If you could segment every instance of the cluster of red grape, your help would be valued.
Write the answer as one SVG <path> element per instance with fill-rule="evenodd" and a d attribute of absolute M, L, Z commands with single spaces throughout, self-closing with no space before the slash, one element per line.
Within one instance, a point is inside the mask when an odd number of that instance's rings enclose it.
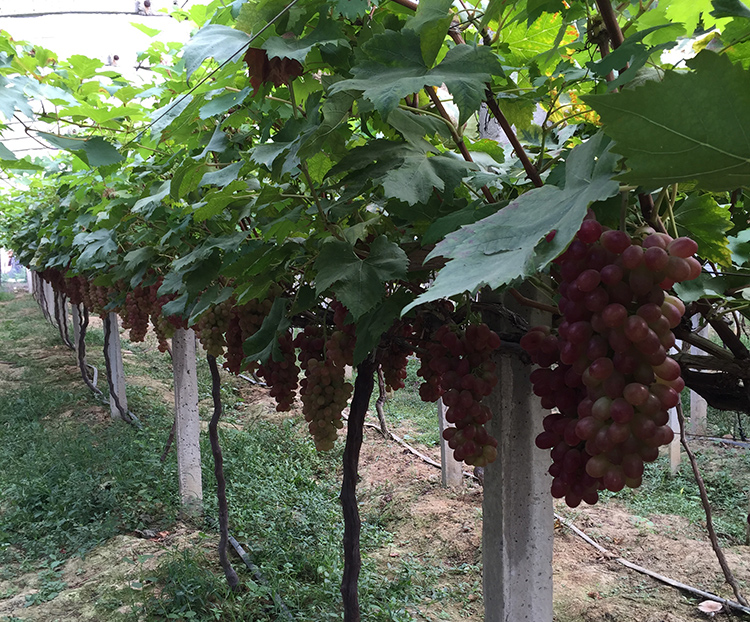
<path fill-rule="evenodd" d="M 117 289 L 113 287 L 98 286 L 86 280 L 81 280 L 81 298 L 85 306 L 102 318 L 105 318 L 111 309 L 106 309 L 117 294 Z"/>
<path fill-rule="evenodd" d="M 401 322 L 390 331 L 388 335 L 389 341 L 381 356 L 381 363 L 385 384 L 388 389 L 393 391 L 404 388 L 407 375 L 408 358 L 414 351 L 410 344 L 414 337 L 413 326 L 407 322 Z"/>
<path fill-rule="evenodd" d="M 216 305 L 211 306 L 207 312 L 203 313 L 195 325 L 194 329 L 203 347 L 207 353 L 217 358 L 223 355 L 226 344 L 225 335 L 227 331 L 232 314 L 232 310 L 233 304 L 230 299 Z"/>
<path fill-rule="evenodd" d="M 295 338 L 294 345 L 300 349 L 299 358 L 300 364 L 305 373 L 300 385 L 300 393 L 303 406 L 303 412 L 317 449 L 321 451 L 330 450 L 333 446 L 337 436 L 337 431 L 343 427 L 342 414 L 354 389 L 345 377 L 345 364 L 353 358 L 353 340 L 341 330 L 335 330 L 326 341 L 322 328 L 309 325 Z M 346 350 L 341 349 L 345 342 L 352 346 Z"/>
<path fill-rule="evenodd" d="M 82 293 L 82 283 L 86 280 L 82 277 L 76 276 L 64 278 L 62 288 L 65 294 L 73 305 L 79 305 L 83 302 Z"/>
<path fill-rule="evenodd" d="M 492 352 L 500 347 L 500 338 L 485 324 L 473 324 L 468 326 L 465 331 L 454 325 L 443 324 L 435 333 L 432 340 L 420 355 L 422 365 L 418 373 L 426 380 L 420 387 L 420 395 L 424 401 L 435 401 L 442 395 L 446 408 L 446 420 L 456 426 L 445 429 L 443 435 L 453 450 L 455 459 L 476 466 L 484 466 L 497 458 L 497 441 L 488 434 L 484 426 L 492 416 L 489 408 L 481 403 L 482 399 L 490 394 L 497 382 L 494 363 L 491 359 Z"/>
<path fill-rule="evenodd" d="M 126 294 L 125 303 L 120 309 L 123 328 L 130 330 L 129 339 L 134 342 L 139 342 L 143 341 L 147 333 L 151 316 L 156 313 L 160 313 L 160 308 L 157 304 L 157 297 L 158 283 L 148 286 L 137 286 Z"/>
<path fill-rule="evenodd" d="M 264 379 L 270 388 L 270 394 L 277 402 L 276 411 L 283 412 L 291 410 L 296 394 L 298 384 L 299 368 L 296 363 L 296 354 L 291 329 L 278 337 L 279 347 L 283 355 L 282 361 L 275 361 L 272 357 L 258 367 L 258 375 Z"/>
<path fill-rule="evenodd" d="M 675 342 L 671 329 L 678 325 L 685 308 L 679 299 L 664 294 L 674 283 L 697 278 L 702 266 L 692 255 L 698 250 L 695 241 L 646 230 L 636 240 L 621 231 L 606 230 L 593 218 L 586 219 L 568 249 L 557 260 L 553 275 L 559 284 L 559 308 L 564 318 L 555 335 L 546 327 L 535 327 L 520 342 L 539 368 L 532 372 L 533 389 L 544 407 L 559 411 L 544 418 L 544 431 L 535 439 L 538 447 L 551 450 L 552 494 L 574 508 L 582 501 L 593 505 L 598 499 L 598 490 L 620 491 L 624 486 L 639 487 L 645 463 L 657 459 L 659 446 L 672 442 L 668 410 L 677 405 L 683 384 L 678 363 L 666 355 Z"/>

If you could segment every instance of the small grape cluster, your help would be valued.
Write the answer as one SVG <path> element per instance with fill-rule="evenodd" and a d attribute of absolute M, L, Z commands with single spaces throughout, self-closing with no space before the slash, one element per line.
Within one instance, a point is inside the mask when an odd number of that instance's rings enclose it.
<path fill-rule="evenodd" d="M 290 411 L 295 399 L 300 369 L 296 363 L 296 354 L 291 329 L 278 337 L 279 347 L 283 357 L 281 361 L 275 361 L 272 357 L 258 367 L 258 373 L 270 387 L 270 394 L 277 402 L 276 410 L 280 412 Z"/>
<path fill-rule="evenodd" d="M 150 318 L 157 308 L 157 295 L 158 285 L 145 286 L 139 285 L 126 293 L 124 306 L 120 310 L 122 320 L 123 328 L 130 330 L 129 337 L 132 342 L 142 342 L 145 338 L 149 326 Z"/>
<path fill-rule="evenodd" d="M 412 325 L 407 322 L 399 322 L 388 334 L 389 341 L 381 356 L 381 364 L 386 388 L 393 391 L 404 388 L 407 375 L 408 358 L 414 351 L 410 343 L 414 338 L 414 331 Z"/>
<path fill-rule="evenodd" d="M 256 362 L 245 361 L 245 354 L 243 348 L 243 343 L 260 329 L 265 318 L 271 310 L 273 300 L 270 296 L 262 300 L 251 300 L 241 305 L 232 302 L 232 311 L 225 336 L 227 352 L 224 367 L 232 373 L 238 374 L 244 371 L 254 371 L 258 368 Z"/>
<path fill-rule="evenodd" d="M 491 417 L 490 409 L 481 403 L 482 399 L 490 394 L 497 382 L 492 354 L 501 345 L 500 338 L 485 324 L 473 324 L 468 326 L 465 331 L 454 325 L 443 324 L 434 334 L 432 340 L 420 355 L 422 364 L 418 373 L 426 380 L 419 388 L 423 401 L 434 401 L 442 396 L 446 408 L 446 420 L 456 426 L 445 429 L 443 436 L 454 451 L 455 459 L 476 466 L 485 466 L 497 457 L 497 441 L 489 435 L 484 427 Z"/>
<path fill-rule="evenodd" d="M 73 305 L 79 305 L 83 303 L 82 292 L 82 283 L 86 281 L 83 277 L 77 276 L 63 278 L 63 291 Z"/>
<path fill-rule="evenodd" d="M 598 489 L 621 490 L 624 486 L 639 487 L 645 463 L 657 459 L 659 446 L 671 443 L 674 433 L 668 425 L 668 409 L 677 405 L 683 385 L 679 364 L 666 354 L 676 343 L 671 329 L 677 326 L 686 308 L 678 298 L 664 294 L 673 284 L 698 277 L 702 266 L 693 256 L 698 244 L 687 238 L 672 239 L 669 235 L 646 230 L 634 240 L 622 231 L 606 230 L 591 216 L 585 220 L 571 245 L 557 260 L 553 274 L 559 285 L 559 306 L 563 319 L 555 336 L 548 327 L 534 327 L 520 342 L 539 368 L 531 373 L 533 389 L 544 407 L 559 411 L 546 417 L 536 443 L 539 448 L 551 450 L 552 494 L 574 508 L 582 501 L 593 505 L 598 499 Z"/>
<path fill-rule="evenodd" d="M 195 325 L 194 329 L 203 347 L 207 353 L 216 357 L 222 356 L 226 345 L 225 334 L 229 325 L 232 313 L 232 302 L 228 300 L 216 305 L 211 306 L 207 312 L 203 313 Z"/>
<path fill-rule="evenodd" d="M 300 393 L 303 406 L 303 412 L 317 449 L 321 451 L 329 450 L 333 447 L 339 429 L 343 427 L 342 414 L 354 389 L 345 377 L 345 364 L 350 354 L 341 349 L 341 344 L 345 342 L 346 336 L 341 330 L 334 331 L 328 340 L 324 339 L 322 327 L 308 325 L 296 338 L 293 344 L 300 349 L 299 358 L 300 364 L 305 373 L 300 385 Z"/>

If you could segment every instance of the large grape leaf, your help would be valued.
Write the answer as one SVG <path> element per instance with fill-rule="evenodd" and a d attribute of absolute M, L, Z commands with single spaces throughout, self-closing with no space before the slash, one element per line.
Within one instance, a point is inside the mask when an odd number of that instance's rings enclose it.
<path fill-rule="evenodd" d="M 407 255 L 398 245 L 390 241 L 384 236 L 379 236 L 370 246 L 370 252 L 364 259 L 360 258 L 349 243 L 339 240 L 333 240 L 323 245 L 314 267 L 317 272 L 315 282 L 318 295 L 330 288 L 348 309 L 356 320 L 375 307 L 385 294 L 385 282 L 406 278 L 408 263 Z"/>
<path fill-rule="evenodd" d="M 732 226 L 731 217 L 728 206 L 720 206 L 711 195 L 694 194 L 690 196 L 676 208 L 675 219 L 679 235 L 693 238 L 698 244 L 698 254 L 704 259 L 727 266 L 731 265 L 731 254 L 726 233 Z"/>
<path fill-rule="evenodd" d="M 407 22 L 405 28 L 413 31 L 419 35 L 421 51 L 426 66 L 432 66 L 444 42 L 454 15 L 450 11 L 453 4 L 452 0 L 420 0 L 415 13 Z"/>
<path fill-rule="evenodd" d="M 428 68 L 423 59 L 419 36 L 412 29 L 399 32 L 387 31 L 370 39 L 361 48 L 367 59 L 352 68 L 354 78 L 337 82 L 330 87 L 331 94 L 343 91 L 360 91 L 374 106 L 385 119 L 398 105 L 400 100 L 409 95 L 420 91 L 426 86 L 438 87 L 445 83 L 460 111 L 459 123 L 463 123 L 477 110 L 484 96 L 485 84 L 494 75 L 498 75 L 503 71 L 497 57 L 488 47 L 463 44 L 453 47 L 435 68 Z"/>
<path fill-rule="evenodd" d="M 474 293 L 484 286 L 499 288 L 534 274 L 543 269 L 566 248 L 580 226 L 590 204 L 617 194 L 619 184 L 612 179 L 617 157 L 609 152 L 606 138 L 599 134 L 575 148 L 567 158 L 565 187 L 545 186 L 529 191 L 499 211 L 470 225 L 465 225 L 439 243 L 426 259 L 441 256 L 451 260 L 440 270 L 431 288 L 406 307 L 404 311 L 424 302 L 452 296 L 467 291 Z M 554 236 L 548 241 L 545 237 L 554 231 Z"/>
<path fill-rule="evenodd" d="M 620 177 L 631 184 L 658 187 L 678 182 L 695 182 L 703 189 L 714 191 L 730 190 L 750 184 L 750 134 L 743 130 L 747 125 L 750 106 L 750 73 L 721 56 L 705 50 L 687 64 L 695 71 L 687 73 L 668 71 L 661 82 L 649 81 L 638 88 L 605 95 L 595 95 L 584 98 L 601 116 L 605 132 L 617 142 L 612 150 L 625 156 L 629 170 Z"/>
<path fill-rule="evenodd" d="M 712 0 L 711 3 L 715 9 L 709 13 L 716 18 L 737 17 L 750 18 L 750 8 L 745 4 L 739 0 Z"/>
<path fill-rule="evenodd" d="M 351 47 L 344 37 L 341 27 L 335 22 L 325 17 L 322 13 L 320 19 L 315 29 L 309 34 L 299 39 L 279 37 L 271 37 L 262 45 L 262 49 L 266 50 L 269 59 L 277 58 L 288 58 L 304 63 L 308 53 L 314 49 L 321 49 L 325 51 L 332 51 L 338 47 Z"/>
<path fill-rule="evenodd" d="M 69 138 L 50 133 L 40 132 L 38 134 L 55 147 L 61 149 L 73 152 L 87 164 L 92 167 L 104 166 L 117 163 L 123 160 L 124 158 L 115 147 L 99 136 L 86 139 Z"/>
<path fill-rule="evenodd" d="M 200 66 L 205 59 L 212 57 L 219 63 L 230 62 L 236 62 L 242 60 L 245 51 L 252 38 L 245 32 L 226 26 L 215 24 L 209 24 L 197 32 L 184 47 L 183 57 L 188 80 L 196 69 Z"/>

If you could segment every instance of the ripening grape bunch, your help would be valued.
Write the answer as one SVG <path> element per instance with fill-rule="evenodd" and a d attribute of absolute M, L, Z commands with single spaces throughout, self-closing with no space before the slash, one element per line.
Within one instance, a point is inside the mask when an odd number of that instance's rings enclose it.
<path fill-rule="evenodd" d="M 223 355 L 226 343 L 225 338 L 225 334 L 228 328 L 232 312 L 232 301 L 225 301 L 219 304 L 211 306 L 208 311 L 202 314 L 200 318 L 195 324 L 194 329 L 203 347 L 207 353 L 217 358 Z"/>
<path fill-rule="evenodd" d="M 389 341 L 381 356 L 380 364 L 382 368 L 384 381 L 387 389 L 394 391 L 404 388 L 407 375 L 408 358 L 414 351 L 410 343 L 414 338 L 414 328 L 410 322 L 401 322 L 389 332 Z"/>
<path fill-rule="evenodd" d="M 79 305 L 83 302 L 82 293 L 82 288 L 81 284 L 85 281 L 83 277 L 77 276 L 72 277 L 66 277 L 63 281 L 63 291 L 73 305 Z"/>
<path fill-rule="evenodd" d="M 674 435 L 668 424 L 668 410 L 676 406 L 683 386 L 679 364 L 667 354 L 676 343 L 671 329 L 677 327 L 686 308 L 679 299 L 666 293 L 675 283 L 694 279 L 701 273 L 701 265 L 694 257 L 698 244 L 687 238 L 676 238 L 646 228 L 633 238 L 621 231 L 604 229 L 594 218 L 586 218 L 569 248 L 556 260 L 553 275 L 559 286 L 559 308 L 563 318 L 555 334 L 547 327 L 532 328 L 520 341 L 538 367 L 531 375 L 534 393 L 541 398 L 542 407 L 557 410 L 543 420 L 544 431 L 536 438 L 537 447 L 551 450 L 552 494 L 574 508 L 582 502 L 596 504 L 599 490 L 606 489 L 613 491 L 640 486 L 645 463 L 657 459 L 659 446 L 671 443 Z"/>
<path fill-rule="evenodd" d="M 279 336 L 278 341 L 280 350 L 283 356 L 282 361 L 276 361 L 271 358 L 258 367 L 258 375 L 263 378 L 270 389 L 270 394 L 275 400 L 277 404 L 276 408 L 277 412 L 286 412 L 292 409 L 296 394 L 300 369 L 296 363 L 296 353 L 292 337 L 292 332 L 289 328 L 285 333 Z"/>
<path fill-rule="evenodd" d="M 303 406 L 303 412 L 316 447 L 320 451 L 330 450 L 334 445 L 338 432 L 343 426 L 343 412 L 353 391 L 353 387 L 345 378 L 345 362 L 349 357 L 349 353 L 340 351 L 341 344 L 347 342 L 346 336 L 342 331 L 336 330 L 325 340 L 323 328 L 319 326 L 309 325 L 294 339 L 293 345 L 299 349 L 298 360 L 305 375 L 300 383 L 300 396 Z"/>
<path fill-rule="evenodd" d="M 487 433 L 485 425 L 491 417 L 490 409 L 481 403 L 482 399 L 490 394 L 497 382 L 492 354 L 500 345 L 500 337 L 485 324 L 471 324 L 464 330 L 458 326 L 444 324 L 433 335 L 432 340 L 420 354 L 422 364 L 418 373 L 426 380 L 419 388 L 423 401 L 436 401 L 441 395 L 446 408 L 446 420 L 456 426 L 444 429 L 443 436 L 453 450 L 455 459 L 476 466 L 485 466 L 497 458 L 497 441 Z"/>
<path fill-rule="evenodd" d="M 130 329 L 129 337 L 131 342 L 142 342 L 145 338 L 149 325 L 150 318 L 153 313 L 156 306 L 158 285 L 144 286 L 139 285 L 126 294 L 124 307 L 121 309 L 121 313 L 123 322 L 123 328 Z"/>

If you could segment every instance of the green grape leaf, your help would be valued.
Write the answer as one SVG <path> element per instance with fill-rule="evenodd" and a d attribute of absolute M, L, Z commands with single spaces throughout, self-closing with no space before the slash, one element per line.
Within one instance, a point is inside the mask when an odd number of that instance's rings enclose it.
<path fill-rule="evenodd" d="M 245 361 L 252 362 L 258 361 L 264 362 L 273 356 L 273 360 L 282 360 L 283 356 L 278 345 L 278 335 L 288 329 L 291 324 L 286 314 L 289 303 L 288 299 L 280 297 L 275 299 L 268 315 L 263 321 L 260 329 L 244 342 L 243 349 L 246 356 Z"/>
<path fill-rule="evenodd" d="M 365 359 L 378 345 L 383 334 L 392 326 L 394 321 L 398 319 L 404 306 L 410 302 L 414 297 L 412 293 L 404 291 L 399 291 L 390 295 L 380 304 L 357 321 L 356 330 L 356 341 L 353 356 L 353 362 L 354 368 Z"/>
<path fill-rule="evenodd" d="M 0 141 L 0 159 L 9 161 L 17 159 L 14 153 L 3 144 Z"/>
<path fill-rule="evenodd" d="M 737 266 L 741 266 L 750 263 L 750 229 L 746 229 L 738 233 L 737 236 L 730 236 L 727 238 L 728 242 L 728 246 L 732 256 L 732 263 Z"/>
<path fill-rule="evenodd" d="M 356 254 L 353 246 L 344 241 L 333 240 L 324 244 L 314 265 L 317 274 L 315 279 L 316 291 L 319 295 L 330 288 L 337 297 L 349 310 L 356 321 L 366 313 L 375 307 L 385 294 L 385 283 L 406 277 L 408 262 L 405 252 L 397 245 L 381 234 L 370 246 L 369 253 L 363 260 Z"/>
<path fill-rule="evenodd" d="M 693 194 L 675 208 L 675 219 L 679 235 L 693 238 L 698 243 L 698 255 L 707 260 L 726 266 L 731 265 L 731 252 L 729 248 L 726 232 L 733 227 L 728 206 L 720 206 L 712 196 L 705 194 Z"/>
<path fill-rule="evenodd" d="M 351 68 L 355 78 L 337 82 L 329 87 L 331 94 L 349 90 L 362 92 L 364 98 L 370 101 L 385 119 L 398 105 L 400 100 L 408 95 L 419 92 L 426 86 L 438 87 L 445 83 L 460 111 L 459 123 L 463 124 L 478 108 L 483 99 L 486 86 L 492 75 L 502 74 L 502 68 L 497 58 L 488 47 L 463 44 L 453 47 L 436 67 L 429 69 L 423 60 L 419 36 L 410 29 L 399 32 L 390 31 L 374 36 L 361 47 L 368 59 Z"/>
<path fill-rule="evenodd" d="M 713 5 L 714 9 L 710 14 L 716 18 L 739 17 L 746 18 L 750 18 L 750 8 L 739 0 L 712 0 L 711 4 Z"/>
<path fill-rule="evenodd" d="M 496 289 L 532 275 L 542 270 L 567 247 L 577 231 L 591 203 L 618 194 L 619 184 L 612 179 L 617 157 L 610 153 L 606 138 L 600 133 L 572 150 L 568 157 L 565 169 L 565 187 L 545 186 L 528 191 L 496 213 L 447 235 L 426 258 L 442 256 L 450 260 L 439 272 L 431 288 L 405 308 L 404 312 L 422 303 L 459 294 L 467 291 L 474 293 L 485 286 Z M 545 238 L 554 231 L 554 236 L 549 240 Z"/>
<path fill-rule="evenodd" d="M 696 182 L 700 188 L 715 191 L 730 190 L 750 184 L 750 135 L 737 129 L 746 126 L 747 111 L 750 107 L 750 73 L 721 56 L 708 51 L 704 51 L 687 63 L 695 70 L 689 73 L 667 71 L 662 82 L 650 81 L 635 89 L 604 95 L 594 95 L 583 98 L 601 115 L 604 132 L 616 141 L 613 151 L 625 156 L 629 170 L 620 177 L 631 184 L 658 187 L 678 182 Z M 716 93 L 721 93 L 722 113 L 716 114 Z"/>
<path fill-rule="evenodd" d="M 37 133 L 55 147 L 61 149 L 75 153 L 82 160 L 91 167 L 95 167 L 118 163 L 125 159 L 115 147 L 100 137 L 96 137 L 85 139 L 76 139 L 64 137 L 49 133 L 41 132 Z"/>
<path fill-rule="evenodd" d="M 401 163 L 388 170 L 381 179 L 383 188 L 386 196 L 399 199 L 411 205 L 427 202 L 435 189 L 439 192 L 446 191 L 451 194 L 470 170 L 470 165 L 451 156 L 437 155 L 432 156 L 417 149 L 412 149 L 403 158 Z"/>
<path fill-rule="evenodd" d="M 332 4 L 334 11 L 348 19 L 353 21 L 360 17 L 364 16 L 367 12 L 369 8 L 369 0 L 333 0 Z"/>
<path fill-rule="evenodd" d="M 344 36 L 339 25 L 335 21 L 325 18 L 322 14 L 315 29 L 308 35 L 299 39 L 291 39 L 280 37 L 270 37 L 261 47 L 266 50 L 268 58 L 290 58 L 303 64 L 309 52 L 315 49 L 320 49 L 324 51 L 332 51 L 339 47 L 351 48 L 349 43 Z"/>
<path fill-rule="evenodd" d="M 244 101 L 251 91 L 250 87 L 247 87 L 238 92 L 227 92 L 213 98 L 201 107 L 199 111 L 199 117 L 203 120 L 226 112 L 231 108 L 240 104 Z"/>
<path fill-rule="evenodd" d="M 238 178 L 244 162 L 238 161 L 217 170 L 212 170 L 204 174 L 200 184 L 201 186 L 210 185 L 215 185 L 221 187 L 225 187 Z"/>
<path fill-rule="evenodd" d="M 427 67 L 431 67 L 435 61 L 444 41 L 453 18 L 451 10 L 453 0 L 420 0 L 415 15 L 408 19 L 404 29 L 413 30 L 420 37 L 420 45 L 423 61 Z"/>
<path fill-rule="evenodd" d="M 244 53 L 251 40 L 250 36 L 245 32 L 226 26 L 215 24 L 209 24 L 198 31 L 188 42 L 184 47 L 183 56 L 188 81 L 191 76 L 206 59 L 212 57 L 218 63 L 237 62 L 243 59 Z"/>

